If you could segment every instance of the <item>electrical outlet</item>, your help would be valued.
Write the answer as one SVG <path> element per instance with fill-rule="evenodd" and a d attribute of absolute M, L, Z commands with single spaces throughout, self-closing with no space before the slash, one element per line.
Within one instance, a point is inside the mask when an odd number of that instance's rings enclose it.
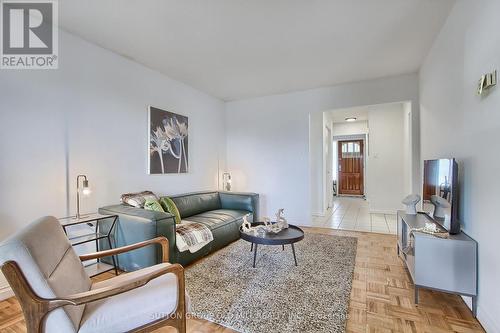
<path fill-rule="evenodd" d="M 477 91 L 478 95 L 482 95 L 485 91 L 491 88 L 497 84 L 497 70 L 494 71 L 486 74 L 482 76 L 481 77 L 478 83 L 478 89 Z"/>

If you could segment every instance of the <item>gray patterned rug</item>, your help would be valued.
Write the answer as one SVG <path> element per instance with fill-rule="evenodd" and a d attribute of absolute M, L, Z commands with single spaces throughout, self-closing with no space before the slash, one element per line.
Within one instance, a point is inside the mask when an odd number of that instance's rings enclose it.
<path fill-rule="evenodd" d="M 291 245 L 286 246 L 283 253 L 281 246 L 259 246 L 256 268 L 252 268 L 253 253 L 250 252 L 250 244 L 243 240 L 235 242 L 186 269 L 186 286 L 191 299 L 193 315 L 245 333 L 298 332 L 345 332 L 345 328 L 355 262 L 357 239 L 353 238 L 306 233 L 305 238 L 295 245 L 299 267 L 294 266 Z"/>

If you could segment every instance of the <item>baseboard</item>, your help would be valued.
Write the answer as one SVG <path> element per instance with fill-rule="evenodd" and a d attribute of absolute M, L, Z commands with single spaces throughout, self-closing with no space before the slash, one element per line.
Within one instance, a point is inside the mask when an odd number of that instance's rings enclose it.
<path fill-rule="evenodd" d="M 14 296 L 14 292 L 13 291 L 10 287 L 11 286 L 5 286 L 0 289 L 0 301 L 2 301 L 9 298 Z"/>
<path fill-rule="evenodd" d="M 477 319 L 487 333 L 500 332 L 500 322 L 496 322 L 495 319 L 496 319 L 492 314 L 487 312 L 483 307 L 479 306 L 478 305 L 477 314 Z M 471 297 L 462 296 L 462 298 L 465 303 L 469 308 L 470 309 L 472 309 L 472 301 Z"/>
<path fill-rule="evenodd" d="M 312 212 L 312 216 L 315 217 L 324 217 L 326 216 L 325 213 L 314 212 L 313 214 Z"/>
<path fill-rule="evenodd" d="M 498 317 L 495 318 L 495 317 L 486 311 L 481 307 L 478 308 L 478 313 L 477 318 L 478 320 L 485 330 L 485 331 L 489 333 L 500 332 L 500 323 L 495 321 Z"/>
<path fill-rule="evenodd" d="M 367 200 L 365 196 L 366 195 L 355 195 L 343 194 L 340 194 L 336 195 L 336 197 L 343 198 L 358 198 Z"/>
<path fill-rule="evenodd" d="M 310 219 L 309 221 L 302 219 L 292 219 L 287 217 L 287 221 L 289 224 L 301 227 L 309 227 L 313 226 L 312 222 Z"/>

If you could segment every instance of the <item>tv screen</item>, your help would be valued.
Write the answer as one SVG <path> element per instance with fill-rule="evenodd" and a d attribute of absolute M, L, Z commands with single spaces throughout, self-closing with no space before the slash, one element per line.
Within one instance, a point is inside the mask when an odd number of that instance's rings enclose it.
<path fill-rule="evenodd" d="M 438 159 L 436 160 L 428 160 L 424 161 L 423 201 L 422 200 L 423 211 L 430 215 L 435 221 L 439 223 L 452 234 L 460 233 L 460 224 L 457 218 L 457 201 L 458 167 L 455 159 Z"/>

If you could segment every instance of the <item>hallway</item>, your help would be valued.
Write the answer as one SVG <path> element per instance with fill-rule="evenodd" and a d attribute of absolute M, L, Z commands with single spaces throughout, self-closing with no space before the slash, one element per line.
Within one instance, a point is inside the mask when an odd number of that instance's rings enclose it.
<path fill-rule="evenodd" d="M 333 200 L 333 208 L 330 208 L 326 216 L 322 217 L 315 216 L 312 220 L 313 227 L 323 227 L 335 229 L 369 232 L 388 234 L 397 234 L 397 222 L 396 215 L 391 214 L 369 213 L 368 202 L 362 198 L 348 197 L 335 197 Z"/>

